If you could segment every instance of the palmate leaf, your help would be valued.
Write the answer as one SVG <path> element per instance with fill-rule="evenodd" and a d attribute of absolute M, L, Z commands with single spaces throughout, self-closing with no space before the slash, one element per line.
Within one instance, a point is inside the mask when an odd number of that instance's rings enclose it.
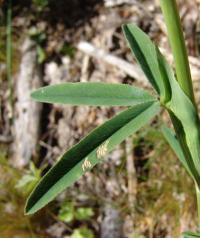
<path fill-rule="evenodd" d="M 172 89 L 172 97 L 170 101 L 166 105 L 166 106 L 174 115 L 179 121 L 181 124 L 183 128 L 185 134 L 185 138 L 186 142 L 191 154 L 193 162 L 198 173 L 200 176 L 200 147 L 199 126 L 199 122 L 198 115 L 194 106 L 187 96 L 184 93 L 180 88 L 180 87 L 176 81 L 171 81 Z"/>
<path fill-rule="evenodd" d="M 129 43 L 131 49 L 142 68 L 147 77 L 160 96 L 161 100 L 161 104 L 167 109 L 169 113 L 173 123 L 175 126 L 177 136 L 184 154 L 186 168 L 192 175 L 199 187 L 200 187 L 200 143 L 199 120 L 197 111 L 194 105 L 180 87 L 178 83 L 175 78 L 173 71 L 157 47 L 153 44 L 148 36 L 143 32 L 139 28 L 132 24 L 127 25 L 123 26 L 123 30 L 126 37 Z"/>
<path fill-rule="evenodd" d="M 136 87 L 123 84 L 118 84 L 96 83 L 64 83 L 62 84 L 47 86 L 39 89 L 33 92 L 31 95 L 36 101 L 52 103 L 58 103 L 76 105 L 91 105 L 98 106 L 102 105 L 109 106 L 132 106 L 137 104 L 155 100 L 149 93 L 142 89 Z"/>
<path fill-rule="evenodd" d="M 184 238 L 200 238 L 200 233 L 195 233 L 191 232 L 187 231 L 189 232 L 184 232 L 183 235 Z"/>
<path fill-rule="evenodd" d="M 159 63 L 162 67 L 168 77 L 171 88 L 171 98 L 168 102 L 164 103 L 166 108 L 169 112 L 172 120 L 175 125 L 176 123 L 176 130 L 177 136 L 182 144 L 182 148 L 187 162 L 187 166 L 195 179 L 197 184 L 199 185 L 200 179 L 199 181 L 200 175 L 200 142 L 199 121 L 198 114 L 196 109 L 193 104 L 187 96 L 180 87 L 174 76 L 173 72 L 171 68 L 165 59 L 159 51 L 158 54 Z"/>
<path fill-rule="evenodd" d="M 142 127 L 153 117 L 159 112 L 159 102 L 147 102 L 130 108 L 119 114 L 102 125 L 93 131 L 81 141 L 64 154 L 56 164 L 42 179 L 30 196 L 27 202 L 26 208 L 25 210 L 26 214 L 31 214 L 40 209 L 52 200 L 59 193 L 72 184 L 88 170 L 102 160 L 106 153 L 111 151 L 114 147 L 120 143 L 127 137 Z"/>
<path fill-rule="evenodd" d="M 160 96 L 162 102 L 168 101 L 170 98 L 170 87 L 168 79 L 164 73 L 163 75 L 162 68 L 163 67 L 160 67 L 157 55 L 158 53 L 158 49 L 152 42 L 148 36 L 134 24 L 127 24 L 122 27 L 125 36 L 133 53 L 149 81 Z"/>

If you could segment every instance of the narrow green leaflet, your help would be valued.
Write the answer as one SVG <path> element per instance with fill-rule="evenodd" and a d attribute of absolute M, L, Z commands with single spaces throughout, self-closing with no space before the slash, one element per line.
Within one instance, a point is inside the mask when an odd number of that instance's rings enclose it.
<path fill-rule="evenodd" d="M 200 238 L 200 234 L 199 233 L 195 233 L 191 232 L 187 231 L 189 232 L 184 232 L 183 234 L 184 238 Z"/>
<path fill-rule="evenodd" d="M 93 166 L 102 161 L 103 157 L 127 137 L 135 132 L 143 126 L 159 112 L 159 102 L 147 102 L 130 108 L 119 114 L 93 131 L 81 141 L 64 154 L 56 164 L 43 178 L 29 197 L 25 210 L 26 214 L 31 214 L 40 209 L 56 197 L 56 195 L 72 184 L 83 175 L 87 171 L 94 167 Z"/>
<path fill-rule="evenodd" d="M 157 57 L 157 53 L 158 49 L 152 42 L 148 36 L 141 30 L 136 26 L 132 24 L 128 24 L 123 26 L 123 31 L 126 38 L 132 51 L 145 74 L 148 79 L 154 88 L 160 96 L 162 102 L 167 101 L 170 97 L 170 86 L 167 78 L 163 77 L 162 70 L 159 65 L 159 63 Z"/>
<path fill-rule="evenodd" d="M 177 139 L 175 133 L 169 128 L 165 126 L 162 126 L 161 130 L 166 140 L 169 144 L 177 156 L 188 172 L 192 177 L 193 177 L 191 173 L 186 160 L 183 152 L 178 140 Z"/>
<path fill-rule="evenodd" d="M 200 174 L 200 145 L 199 128 L 198 130 L 199 124 L 198 115 L 194 106 L 187 96 L 184 93 L 176 81 L 171 81 L 172 89 L 172 97 L 169 103 L 167 103 L 166 107 L 178 118 L 182 125 L 185 133 L 185 137 L 187 145 L 190 151 L 195 167 L 198 172 L 199 176 Z"/>
<path fill-rule="evenodd" d="M 93 83 L 64 83 L 61 84 L 43 87 L 33 92 L 31 95 L 34 99 L 41 102 L 56 103 L 68 104 L 77 105 L 93 105 L 98 106 L 102 105 L 109 106 L 131 106 L 142 103 L 150 101 L 156 101 L 149 93 L 142 89 L 128 85 L 122 84 Z"/>
<path fill-rule="evenodd" d="M 168 111 L 173 114 L 173 115 L 180 124 L 181 122 L 183 133 L 184 134 L 186 143 L 185 147 L 188 147 L 192 158 L 192 161 L 186 157 L 187 163 L 189 168 L 191 172 L 197 180 L 196 174 L 198 173 L 198 178 L 200 175 L 200 142 L 199 125 L 199 121 L 197 112 L 194 106 L 190 100 L 183 91 L 176 80 L 172 70 L 165 59 L 159 51 L 158 56 L 159 62 L 168 77 L 171 88 L 171 99 L 165 105 Z M 199 181 L 195 181 L 198 183 L 199 185 Z"/>

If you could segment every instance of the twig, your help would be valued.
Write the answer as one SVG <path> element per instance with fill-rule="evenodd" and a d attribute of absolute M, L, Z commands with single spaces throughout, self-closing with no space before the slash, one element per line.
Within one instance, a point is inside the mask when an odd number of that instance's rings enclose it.
<path fill-rule="evenodd" d="M 7 25 L 6 32 L 7 36 L 6 45 L 6 71 L 9 88 L 9 99 L 11 111 L 11 119 L 13 115 L 13 100 L 12 93 L 13 95 L 12 75 L 11 77 L 12 71 L 12 0 L 10 0 L 8 1 L 7 18 Z"/>
<path fill-rule="evenodd" d="M 107 53 L 103 50 L 96 47 L 90 43 L 88 42 L 80 42 L 77 47 L 79 50 L 88 55 L 105 62 L 117 68 L 144 85 L 145 86 L 149 86 L 149 84 L 140 68 L 137 64 L 132 64 L 122 59 L 111 54 Z M 189 56 L 189 60 L 191 69 L 192 77 L 193 81 L 199 81 L 200 79 L 200 63 L 198 59 L 192 56 Z M 172 64 L 173 60 L 172 54 L 165 49 L 164 48 L 160 48 L 161 52 L 165 55 L 168 61 Z"/>
<path fill-rule="evenodd" d="M 82 68 L 81 73 L 81 77 L 80 81 L 83 82 L 87 82 L 89 77 L 89 72 L 88 72 L 90 60 L 90 56 L 86 55 L 83 60 Z"/>
<path fill-rule="evenodd" d="M 145 77 L 140 68 L 137 64 L 133 64 L 129 63 L 122 59 L 111 54 L 105 52 L 104 50 L 96 48 L 95 46 L 90 43 L 86 42 L 80 42 L 77 46 L 78 49 L 86 54 L 102 61 L 116 67 L 121 70 L 128 75 L 133 78 L 140 82 L 144 85 L 149 85 L 149 84 Z"/>
<path fill-rule="evenodd" d="M 125 146 L 126 164 L 127 175 L 128 185 L 128 196 L 129 208 L 131 212 L 130 215 L 130 225 L 129 223 L 131 233 L 127 236 L 129 237 L 133 237 L 134 232 L 135 214 L 136 197 L 137 193 L 137 178 L 136 171 L 134 163 L 133 146 L 133 138 L 131 137 L 129 138 L 127 138 L 125 142 Z"/>
<path fill-rule="evenodd" d="M 128 194 L 129 204 L 130 208 L 134 210 L 134 208 L 136 197 L 137 185 L 136 170 L 134 164 L 133 148 L 133 144 L 132 137 L 131 137 L 127 139 L 125 145 L 126 155 L 126 159 L 127 163 L 126 164 L 128 176 Z M 134 215 L 134 212 L 133 213 Z"/>
<path fill-rule="evenodd" d="M 134 0 L 104 0 L 104 3 L 106 7 L 113 7 L 118 6 L 124 4 L 134 4 L 137 2 Z"/>
<path fill-rule="evenodd" d="M 132 137 L 131 137 L 127 139 L 125 143 L 126 161 L 127 161 L 126 165 L 128 176 L 128 193 L 129 205 L 132 210 L 134 210 L 135 201 L 137 190 L 137 185 L 136 172 L 134 164 L 133 148 L 133 144 Z"/>
<path fill-rule="evenodd" d="M 16 96 L 15 111 L 17 116 L 15 117 L 14 128 L 15 140 L 13 144 L 14 146 L 14 155 L 13 162 L 15 166 L 20 168 L 25 166 L 29 163 L 32 156 L 36 155 L 38 146 L 38 141 L 40 130 L 40 123 L 41 109 L 42 105 L 30 100 L 30 94 L 32 90 L 41 86 L 42 83 L 41 72 L 40 68 L 37 62 L 36 47 L 35 43 L 28 38 L 26 38 L 23 43 L 21 49 L 21 60 L 19 72 L 17 77 L 16 90 L 15 89 Z"/>

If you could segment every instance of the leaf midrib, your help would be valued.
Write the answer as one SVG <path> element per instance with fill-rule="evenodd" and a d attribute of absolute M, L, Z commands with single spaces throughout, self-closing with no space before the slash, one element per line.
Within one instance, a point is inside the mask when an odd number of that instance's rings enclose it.
<path fill-rule="evenodd" d="M 130 97 L 123 97 L 117 96 L 119 97 L 113 96 L 106 97 L 104 96 L 105 97 L 95 96 L 75 96 L 63 94 L 49 94 L 49 92 L 47 96 L 44 94 L 40 96 L 41 98 L 39 99 L 33 96 L 34 99 L 38 101 L 43 100 L 49 100 L 49 98 L 52 102 L 52 96 L 55 97 L 59 98 L 66 97 L 63 100 L 65 101 L 67 96 L 67 100 L 69 98 L 82 98 L 89 99 L 93 98 L 100 99 L 104 99 L 106 100 L 111 99 L 122 100 L 123 98 L 124 102 L 126 100 L 130 100 L 130 99 L 138 101 L 140 101 L 144 100 L 145 102 L 149 101 L 147 102 L 153 102 L 157 100 L 155 99 L 151 96 L 147 94 L 147 96 L 146 94 L 143 98 L 141 97 L 140 99 L 136 98 L 137 96 L 136 94 L 134 98 L 133 95 Z M 54 99 L 53 101 L 55 101 Z"/>

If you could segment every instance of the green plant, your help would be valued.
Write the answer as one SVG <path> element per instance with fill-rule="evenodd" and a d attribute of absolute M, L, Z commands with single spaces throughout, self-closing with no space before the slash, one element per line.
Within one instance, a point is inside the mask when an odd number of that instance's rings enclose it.
<path fill-rule="evenodd" d="M 59 211 L 58 217 L 61 221 L 66 222 L 68 223 L 73 221 L 74 219 L 74 215 L 75 211 L 74 210 L 74 206 L 72 202 L 66 202 L 62 204 Z"/>
<path fill-rule="evenodd" d="M 41 223 L 37 222 L 41 219 L 44 220 L 45 216 L 41 214 L 36 218 L 28 217 L 24 216 L 23 211 L 25 199 L 27 195 L 26 190 L 28 189 L 24 186 L 23 188 L 17 188 L 16 185 L 20 179 L 22 175 L 22 171 L 15 168 L 10 164 L 7 155 L 7 148 L 0 145 L 0 201 L 0 212 L 1 216 L 0 223 L 0 237 L 6 238 L 15 237 L 19 237 L 28 238 L 32 237 L 36 238 L 40 238 L 44 237 L 42 234 Z"/>
<path fill-rule="evenodd" d="M 103 157 L 128 136 L 134 133 L 154 117 L 159 111 L 161 106 L 168 111 L 176 133 L 176 137 L 173 131 L 165 126 L 162 127 L 162 131 L 166 139 L 172 147 L 182 163 L 195 182 L 198 205 L 199 205 L 198 211 L 200 214 L 200 151 L 199 128 L 199 119 L 193 91 L 191 78 L 185 45 L 176 3 L 176 0 L 161 0 L 161 6 L 167 26 L 169 38 L 174 56 L 176 76 L 157 46 L 152 43 L 148 36 L 135 25 L 129 24 L 123 26 L 123 30 L 130 47 L 147 78 L 155 90 L 158 96 L 152 96 L 145 91 L 136 87 L 119 84 L 89 83 L 69 83 L 58 85 L 44 87 L 32 93 L 32 97 L 38 101 L 52 103 L 60 103 L 76 105 L 111 106 L 128 106 L 129 108 L 105 123 L 93 131 L 79 143 L 73 147 L 61 157 L 57 163 L 43 178 L 31 194 L 26 205 L 26 214 L 32 214 L 44 206 L 53 199 L 59 193 L 64 189 L 72 184 L 82 175 L 101 161 Z M 198 234 L 186 232 L 183 237 L 199 237 Z"/>
<path fill-rule="evenodd" d="M 37 7 L 39 11 L 42 11 L 47 5 L 48 7 L 49 1 L 49 0 L 32 0 L 33 4 Z"/>
<path fill-rule="evenodd" d="M 69 224 L 72 223 L 72 224 L 77 221 L 81 222 L 86 221 L 87 221 L 93 217 L 94 213 L 91 207 L 76 207 L 74 203 L 75 202 L 65 202 L 60 206 L 58 217 L 60 221 L 65 222 Z M 79 228 L 74 229 L 73 233 L 68 237 L 72 238 L 93 237 L 93 232 L 86 226 L 82 226 Z"/>
<path fill-rule="evenodd" d="M 94 236 L 93 232 L 89 229 L 85 227 L 80 227 L 82 228 L 75 229 L 71 236 L 68 237 L 71 238 L 83 238 L 87 237 L 88 238 L 94 238 Z"/>
<path fill-rule="evenodd" d="M 75 219 L 81 221 L 87 220 L 91 218 L 94 214 L 93 209 L 89 207 L 84 207 L 76 208 L 73 202 L 66 202 L 62 204 L 60 210 L 59 209 L 59 214 L 58 216 L 61 221 L 69 223 L 70 222 L 74 221 Z"/>
<path fill-rule="evenodd" d="M 38 63 L 41 64 L 46 60 L 46 53 L 43 47 L 42 47 L 45 42 L 46 38 L 46 36 L 44 32 L 39 31 L 36 27 L 33 27 L 29 30 L 29 34 L 31 38 L 35 43 L 36 44 L 37 58 Z"/>
<path fill-rule="evenodd" d="M 40 169 L 36 168 L 34 164 L 31 161 L 29 168 L 23 176 L 18 181 L 16 185 L 16 189 L 17 188 L 22 190 L 23 188 L 23 193 L 25 194 L 29 194 L 38 182 L 39 181 L 41 177 L 41 173 L 42 169 Z"/>
<path fill-rule="evenodd" d="M 67 43 L 65 43 L 60 50 L 60 53 L 64 55 L 66 55 L 72 58 L 74 57 L 76 50 L 74 47 Z"/>

